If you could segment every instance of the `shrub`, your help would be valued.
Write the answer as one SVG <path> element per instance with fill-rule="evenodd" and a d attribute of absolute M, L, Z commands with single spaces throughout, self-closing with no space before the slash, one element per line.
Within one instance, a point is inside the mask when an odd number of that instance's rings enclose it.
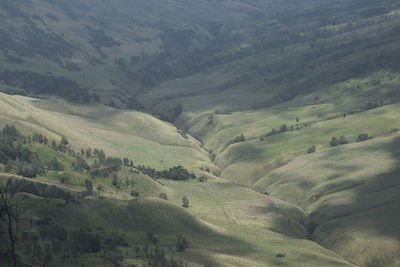
<path fill-rule="evenodd" d="M 288 129 L 286 125 L 287 124 L 283 124 L 280 128 L 279 132 L 282 133 L 287 131 Z"/>
<path fill-rule="evenodd" d="M 332 137 L 331 141 L 330 142 L 330 146 L 334 147 L 332 146 L 338 146 L 338 139 L 336 137 Z"/>
<path fill-rule="evenodd" d="M 88 192 L 92 192 L 93 190 L 93 186 L 91 180 L 87 179 L 85 181 L 85 187 Z"/>
<path fill-rule="evenodd" d="M 134 197 L 139 197 L 139 192 L 136 190 L 132 190 L 130 193 L 131 196 Z"/>
<path fill-rule="evenodd" d="M 188 248 L 190 243 L 183 237 L 180 235 L 178 235 L 176 243 L 176 247 L 177 251 L 182 252 L 187 248 Z"/>
<path fill-rule="evenodd" d="M 207 182 L 208 178 L 203 175 L 202 176 L 198 178 L 199 183 L 200 182 L 205 182 L 203 183 Z"/>
<path fill-rule="evenodd" d="M 112 177 L 112 185 L 116 187 L 118 187 L 118 177 L 116 173 L 114 173 Z"/>
<path fill-rule="evenodd" d="M 185 195 L 182 200 L 183 202 L 183 207 L 188 208 L 189 206 L 189 201 L 187 197 Z"/>
<path fill-rule="evenodd" d="M 47 168 L 50 170 L 58 171 L 62 171 L 64 170 L 64 166 L 55 156 L 51 161 L 47 163 Z"/>
<path fill-rule="evenodd" d="M 159 196 L 159 198 L 166 200 L 168 200 L 168 197 L 166 193 L 160 193 Z"/>
<path fill-rule="evenodd" d="M 309 149 L 308 147 L 307 154 L 309 154 L 314 153 L 316 149 L 316 146 L 315 145 L 311 146 Z"/>
<path fill-rule="evenodd" d="M 370 139 L 370 138 L 367 133 L 362 133 L 358 136 L 357 141 L 358 142 L 360 142 L 365 141 L 369 139 Z"/>

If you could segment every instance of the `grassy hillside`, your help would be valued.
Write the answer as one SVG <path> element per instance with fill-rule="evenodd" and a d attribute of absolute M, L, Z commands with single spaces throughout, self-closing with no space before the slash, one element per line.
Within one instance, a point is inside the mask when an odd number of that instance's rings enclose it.
<path fill-rule="evenodd" d="M 99 147 L 104 149 L 108 154 L 131 158 L 136 164 L 142 164 L 160 169 L 178 165 L 183 165 L 190 168 L 202 166 L 208 166 L 214 168 L 208 157 L 208 153 L 201 149 L 198 142 L 192 138 L 185 139 L 174 126 L 156 119 L 149 115 L 137 112 L 116 110 L 99 105 L 85 105 L 68 103 L 59 99 L 39 100 L 17 96 L 13 97 L 0 93 L 0 119 L 2 127 L 7 123 L 12 123 L 22 128 L 23 133 L 41 132 L 50 138 L 58 140 L 63 136 L 67 137 L 76 150 Z"/>
<path fill-rule="evenodd" d="M 18 252 L 25 263 L 36 254 L 35 263 L 40 265 L 49 262 L 71 266 L 92 264 L 129 266 L 129 264 L 142 264 L 152 259 L 150 255 L 140 257 L 135 251 L 137 246 L 142 249 L 147 245 L 152 252 L 157 244 L 168 256 L 182 260 L 192 266 L 208 264 L 212 266 L 243 266 L 290 265 L 301 262 L 300 266 L 349 266 L 348 262 L 336 254 L 307 239 L 307 231 L 304 225 L 306 218 L 302 210 L 295 206 L 210 175 L 207 182 L 194 179 L 188 181 L 154 180 L 134 168 L 124 166 L 114 172 L 118 178 L 118 185 L 114 184 L 114 175 L 94 176 L 88 171 L 76 169 L 77 157 L 68 152 L 63 152 L 41 143 L 28 141 L 23 147 L 33 151 L 45 163 L 56 157 L 64 166 L 62 171 L 48 170 L 40 173 L 34 178 L 22 178 L 13 171 L 1 174 L 2 184 L 12 176 L 15 184 L 22 180 L 17 196 L 20 204 L 21 229 L 30 229 L 20 233 L 22 242 L 18 244 Z M 96 132 L 100 128 L 95 128 L 97 118 L 104 123 L 100 129 L 107 127 L 107 116 L 113 116 L 112 125 L 120 127 L 109 131 L 127 131 L 126 135 L 135 138 L 155 127 L 173 127 L 162 122 L 143 124 L 136 132 L 126 126 L 124 112 L 138 120 L 146 114 L 116 111 L 106 107 L 74 105 L 55 99 L 40 101 L 23 97 L 2 95 L 2 123 L 13 123 L 24 134 L 43 133 L 49 138 L 58 139 L 64 130 L 78 154 L 81 146 L 73 137 L 84 140 L 96 140 Z M 176 251 L 175 244 L 177 235 L 181 235 L 191 243 L 184 253 Z M 190 142 L 177 134 L 175 142 L 167 146 L 170 150 L 179 147 L 201 152 L 201 148 L 183 146 L 180 142 Z M 75 135 L 70 135 L 77 121 L 85 124 L 86 130 L 93 132 L 85 139 L 76 131 Z M 46 247 L 50 254 L 32 251 L 29 244 Z M 157 154 L 168 164 L 174 164 L 166 152 Z M 188 196 L 189 208 L 182 208 L 182 196 Z M 80 235 L 85 241 L 80 249 L 76 240 Z M 92 143 L 98 147 L 107 147 L 107 143 Z M 89 164 L 93 164 L 95 157 L 91 156 L 86 159 Z M 158 239 L 157 243 L 148 237 L 149 232 Z M 0 165 L 1 171 L 6 171 L 8 163 Z M 159 193 L 165 193 L 167 200 L 158 198 Z M 87 179 L 93 188 L 93 193 L 87 188 Z M 130 156 L 122 153 L 116 153 L 111 156 Z M 119 148 L 115 143 L 110 142 L 109 146 Z M 108 237 L 114 242 L 110 248 Z M 135 164 L 139 164 L 140 159 L 135 157 Z M 39 119 L 48 126 L 39 123 Z M 133 190 L 139 195 L 132 195 Z M 54 111 L 56 106 L 60 112 Z"/>
<path fill-rule="evenodd" d="M 288 103 L 271 108 L 254 111 L 230 112 L 219 112 L 211 111 L 198 114 L 188 114 L 186 126 L 192 134 L 202 140 L 205 148 L 212 149 L 216 156 L 215 162 L 222 170 L 221 176 L 232 181 L 251 187 L 270 196 L 292 203 L 304 211 L 306 217 L 305 226 L 311 239 L 360 266 L 398 266 L 399 247 L 397 242 L 399 230 L 397 217 L 391 215 L 398 209 L 397 159 L 399 118 L 399 104 L 390 104 L 380 103 L 375 105 L 359 96 L 369 95 L 370 99 L 392 88 L 389 79 L 375 87 L 371 85 L 370 78 L 365 79 L 348 81 L 332 88 L 327 88 L 321 97 L 325 103 L 310 104 L 311 96 L 301 96 Z M 339 140 L 342 135 L 348 144 L 332 147 L 330 143 L 333 136 Z M 366 133 L 374 139 L 357 143 L 360 133 Z M 349 90 L 355 84 L 364 84 L 364 90 Z M 237 142 L 231 141 L 243 134 L 244 139 Z M 306 154 L 314 144 L 316 153 Z M 284 123 L 287 127 L 287 131 L 279 132 Z M 276 134 L 271 134 L 271 128 L 276 129 Z"/>
<path fill-rule="evenodd" d="M 0 9 L 2 34 L 0 80 L 7 86 L 3 91 L 24 94 L 56 94 L 78 101 L 99 101 L 114 106 L 137 109 L 145 108 L 161 115 L 177 103 L 182 103 L 186 111 L 202 111 L 216 108 L 234 110 L 261 108 L 286 102 L 298 96 L 316 93 L 315 97 L 322 99 L 325 89 L 352 79 L 361 79 L 381 71 L 398 73 L 399 24 L 399 4 L 394 0 L 377 1 L 292 1 L 284 2 L 255 0 L 251 1 L 138 1 L 134 4 L 124 1 L 68 1 L 62 0 L 50 3 L 44 0 L 26 1 L 7 1 L 2 2 Z M 388 88 L 383 95 L 375 98 L 374 102 L 400 99 L 394 88 Z"/>
<path fill-rule="evenodd" d="M 257 196 L 246 189 L 234 187 L 225 192 L 244 194 L 245 200 L 241 199 L 236 203 L 248 203 L 240 211 L 229 208 L 223 213 L 219 210 L 229 203 L 220 198 L 212 201 L 221 201 L 218 206 L 204 200 L 204 194 L 197 195 L 196 184 L 185 185 L 185 192 L 191 200 L 191 208 L 184 210 L 180 205 L 180 197 L 174 197 L 169 201 L 146 198 L 122 202 L 109 198 L 88 198 L 69 203 L 61 199 L 45 197 L 37 198 L 30 194 L 20 193 L 17 197 L 21 203 L 29 203 L 29 208 L 23 209 L 20 227 L 30 229 L 28 233 L 37 231 L 41 232 L 60 225 L 70 235 L 81 229 L 91 229 L 92 233 L 106 238 L 116 234 L 123 235 L 123 240 L 129 245 L 117 244 L 117 250 L 122 252 L 124 260 L 113 260 L 112 255 L 102 256 L 110 249 L 104 248 L 98 253 L 86 253 L 68 254 L 73 252 L 66 249 L 65 253 L 54 252 L 52 262 L 56 266 L 76 266 L 76 264 L 99 264 L 103 266 L 111 266 L 116 263 L 123 267 L 133 263 L 144 264 L 144 258 L 135 256 L 135 247 L 147 245 L 151 251 L 156 245 L 165 250 L 168 256 L 183 260 L 191 266 L 202 266 L 206 264 L 214 266 L 249 266 L 290 265 L 301 262 L 299 266 L 352 266 L 334 253 L 322 248 L 315 243 L 304 239 L 299 239 L 303 233 L 289 233 L 292 231 L 278 226 L 275 220 L 287 221 L 291 218 L 293 225 L 285 228 L 301 229 L 297 221 L 301 216 L 297 209 L 280 202 L 276 202 L 262 195 Z M 184 236 L 190 243 L 190 247 L 184 253 L 175 251 L 175 241 L 178 234 Z M 47 240 L 51 241 L 56 232 L 49 232 L 47 236 L 40 240 L 40 244 L 45 245 Z M 220 184 L 214 183 L 201 186 L 207 190 L 220 188 Z M 212 215 L 211 219 L 201 220 L 191 214 L 198 216 Z M 147 237 L 149 231 L 158 239 L 156 243 Z M 263 210 L 262 215 L 254 216 L 255 209 Z M 43 262 L 43 254 L 38 254 L 37 263 Z M 24 240 L 28 245 L 32 242 L 28 235 Z M 167 183 L 168 188 L 183 189 Z M 280 253 L 284 254 L 283 258 L 276 257 Z M 33 219 L 33 227 L 27 223 Z M 19 248 L 23 249 L 23 244 L 19 242 Z M 283 233 L 276 233 L 277 229 Z"/>
<path fill-rule="evenodd" d="M 322 103 L 312 104 L 306 102 L 307 97 L 299 97 L 288 103 L 271 108 L 254 111 L 236 112 L 218 112 L 212 111 L 196 114 L 187 115 L 185 126 L 192 135 L 203 141 L 204 147 L 213 151 L 217 155 L 216 160 L 217 165 L 223 170 L 223 176 L 233 180 L 240 179 L 241 183 L 251 185 L 271 170 L 285 163 L 297 156 L 305 154 L 312 145 L 316 146 L 317 151 L 329 148 L 331 138 L 344 136 L 349 143 L 355 142 L 361 133 L 366 133 L 370 136 L 376 137 L 389 135 L 395 128 L 400 128 L 398 114 L 399 104 L 380 103 L 372 102 L 359 96 L 366 95 L 375 96 L 392 86 L 390 80 L 380 83 L 378 87 L 372 86 L 368 80 L 348 81 L 333 88 L 327 88 L 325 94 L 321 95 Z M 371 85 L 355 92 L 348 92 L 349 87 L 363 83 Z M 235 137 L 244 135 L 245 142 L 232 143 Z M 286 132 L 278 133 L 283 124 L 288 128 Z M 271 134 L 272 129 L 276 130 L 278 134 Z"/>
<path fill-rule="evenodd" d="M 400 3 L 394 0 L 373 1 L 357 0 L 306 1 L 244 0 L 145 0 L 132 1 L 116 0 L 2 0 L 0 4 L 0 91 L 9 94 L 0 93 L 0 129 L 7 124 L 15 125 L 24 137 L 11 138 L 6 134 L 0 133 L 0 176 L 3 188 L 11 175 L 18 182 L 26 176 L 17 197 L 22 204 L 22 239 L 33 246 L 17 247 L 23 261 L 46 266 L 52 261 L 55 265 L 156 266 L 266 266 L 400 266 L 399 223 L 396 212 L 399 208 L 398 173 L 400 115 L 400 23 Z M 195 174 L 197 178 L 179 182 L 170 168 L 178 165 Z M 181 235 L 191 243 L 184 253 L 177 251 L 176 242 L 183 242 Z M 46 136 L 46 142 L 31 140 L 36 132 Z M 0 260 L 9 254 L 0 240 Z M 189 199 L 189 208 L 181 207 L 184 195 Z M 43 251 L 55 251 L 51 257 Z M 184 262 L 169 260 L 171 256 Z"/>
<path fill-rule="evenodd" d="M 278 197 L 302 207 L 309 216 L 306 224 L 311 232 L 311 238 L 326 247 L 363 266 L 385 265 L 394 266 L 399 264 L 399 254 L 400 248 L 397 242 L 399 234 L 399 218 L 394 210 L 398 210 L 399 196 L 398 192 L 399 182 L 398 178 L 399 172 L 398 166 L 399 154 L 399 135 L 381 138 L 363 143 L 351 144 L 310 155 L 300 157 L 286 165 L 272 172 L 258 182 L 257 186 L 267 192 L 273 197 Z"/>

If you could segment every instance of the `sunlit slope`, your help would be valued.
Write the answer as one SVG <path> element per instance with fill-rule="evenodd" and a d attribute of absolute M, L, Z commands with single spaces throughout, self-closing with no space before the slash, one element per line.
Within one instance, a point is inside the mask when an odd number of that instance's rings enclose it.
<path fill-rule="evenodd" d="M 274 266 L 278 265 L 317 266 L 350 266 L 350 264 L 334 253 L 307 239 L 307 231 L 304 225 L 306 218 L 302 210 L 295 206 L 222 179 L 215 178 L 203 183 L 196 180 L 182 181 L 161 180 L 155 181 L 140 173 L 129 172 L 126 167 L 118 172 L 121 184 L 118 188 L 112 186 L 110 177 L 106 178 L 96 177 L 91 179 L 94 189 L 99 183 L 104 186 L 99 196 L 90 196 L 65 204 L 61 194 L 45 195 L 49 192 L 55 192 L 55 188 L 74 194 L 81 194 L 85 192 L 84 182 L 88 175 L 70 172 L 72 157 L 35 143 L 28 146 L 45 160 L 57 157 L 64 163 L 65 170 L 61 173 L 50 171 L 33 179 L 27 179 L 27 183 L 32 183 L 38 186 L 21 186 L 21 193 L 30 197 L 35 196 L 29 202 L 29 210 L 23 215 L 29 218 L 50 218 L 55 223 L 69 229 L 89 228 L 108 232 L 117 231 L 124 234 L 131 247 L 120 247 L 125 256 L 124 264 L 133 261 L 137 262 L 132 249 L 136 244 L 155 246 L 146 236 L 146 232 L 152 232 L 159 240 L 158 245 L 166 250 L 168 255 L 184 259 L 191 266 L 202 266 L 206 264 L 213 266 Z M 87 264 L 106 264 L 101 257 L 86 254 L 70 261 L 66 259 L 62 264 L 55 256 L 55 266 L 74 266 L 74 260 Z M 190 248 L 183 253 L 178 253 L 173 249 L 177 233 L 182 235 L 190 241 Z M 189 208 L 182 208 L 182 198 L 185 194 L 190 200 Z M 153 197 L 162 192 L 168 194 L 168 201 Z M 139 197 L 128 196 L 131 189 L 139 190 Z M 11 174 L 0 174 L 0 180 L 8 179 Z M 60 176 L 65 177 L 64 182 L 60 183 Z M 17 180 L 22 177 L 13 175 Z M 50 187 L 46 191 L 43 186 Z M 124 182 L 129 179 L 129 185 Z M 23 223 L 29 223 L 27 218 Z"/>
<path fill-rule="evenodd" d="M 182 165 L 192 168 L 200 166 L 212 166 L 207 153 L 200 148 L 198 142 L 189 136 L 187 140 L 182 137 L 174 126 L 163 122 L 149 115 L 137 112 L 115 110 L 101 105 L 80 105 L 70 104 L 56 99 L 46 100 L 39 100 L 23 97 L 0 94 L 0 116 L 1 124 L 12 123 L 22 128 L 24 133 L 31 134 L 36 131 L 45 134 L 51 139 L 55 138 L 59 140 L 62 135 L 68 138 L 75 149 L 86 148 L 103 148 L 108 154 L 131 158 L 136 164 L 143 164 L 161 169 L 176 165 Z"/>
<path fill-rule="evenodd" d="M 96 229 L 95 232 L 103 235 L 115 232 L 123 233 L 130 247 L 118 247 L 125 255 L 124 264 L 131 262 L 142 263 L 134 254 L 133 248 L 137 245 L 147 245 L 151 248 L 154 244 L 145 234 L 151 232 L 160 241 L 156 244 L 166 251 L 168 257 L 172 256 L 182 259 L 191 266 L 274 266 L 278 265 L 291 266 L 353 266 L 336 254 L 304 238 L 305 231 L 299 222 L 304 220 L 302 212 L 294 206 L 230 183 L 213 181 L 200 185 L 196 182 L 173 182 L 162 180 L 168 188 L 175 191 L 176 195 L 170 194 L 169 201 L 148 197 L 142 197 L 128 201 L 119 201 L 112 197 L 101 198 L 91 197 L 79 200 L 79 204 L 74 202 L 66 203 L 63 199 L 45 198 L 41 195 L 36 196 L 21 192 L 21 199 L 30 201 L 29 208 L 24 215 L 21 226 L 28 226 L 29 218 L 50 218 L 51 222 L 70 230 L 84 228 Z M 74 262 L 107 266 L 108 262 L 89 253 L 72 258 L 61 259 L 55 256 L 53 263 L 57 266 L 74 266 Z M 190 247 L 183 253 L 174 251 L 175 241 L 178 234 L 183 235 L 190 243 Z M 181 208 L 181 194 L 187 195 L 191 201 L 188 209 Z M 66 191 L 76 191 L 63 185 L 60 189 Z M 33 183 L 40 184 L 41 180 L 33 179 Z M 2 181 L 10 176 L 0 175 Z M 285 256 L 276 257 L 279 253 Z M 218 194 L 222 188 L 224 193 Z"/>
<path fill-rule="evenodd" d="M 222 176 L 247 185 L 252 185 L 259 179 L 274 169 L 288 163 L 291 159 L 307 153 L 308 148 L 315 144 L 317 151 L 324 150 L 330 148 L 330 141 L 332 137 L 344 136 L 349 143 L 355 143 L 360 133 L 366 133 L 370 136 L 376 137 L 390 135 L 393 129 L 400 128 L 400 104 L 395 104 L 383 106 L 370 110 L 359 111 L 353 114 L 341 112 L 341 108 L 331 104 L 323 104 L 292 107 L 281 107 L 256 111 L 238 112 L 226 115 L 208 113 L 196 116 L 189 120 L 188 127 L 193 135 L 202 139 L 206 148 L 211 149 L 216 153 L 216 163 L 222 170 Z M 269 136 L 264 136 L 274 128 L 278 131 L 283 124 L 287 125 L 288 131 Z M 229 141 L 242 134 L 246 138 L 245 142 L 229 144 Z M 296 130 L 296 117 L 299 117 L 299 130 Z M 294 130 L 289 130 L 292 125 Z"/>
<path fill-rule="evenodd" d="M 163 180 L 162 182 L 169 188 L 186 195 L 191 203 L 188 211 L 203 221 L 207 222 L 217 230 L 235 239 L 245 242 L 247 246 L 238 246 L 234 243 L 223 246 L 230 249 L 229 253 L 224 252 L 222 247 L 218 254 L 211 253 L 213 259 L 217 262 L 222 262 L 224 266 L 345 266 L 350 264 L 335 254 L 321 247 L 316 243 L 307 240 L 307 232 L 303 225 L 305 218 L 303 211 L 297 207 L 280 200 L 261 194 L 242 186 L 219 179 L 217 180 L 210 180 L 206 183 L 188 182 L 183 183 Z M 170 198 L 174 204 L 181 205 L 181 194 Z M 285 254 L 284 258 L 276 256 L 280 253 Z"/>
<path fill-rule="evenodd" d="M 302 207 L 309 216 L 306 224 L 311 234 L 311 238 L 327 248 L 335 251 L 346 258 L 363 266 L 372 266 L 379 263 L 397 267 L 400 262 L 400 219 L 399 215 L 400 205 L 400 172 L 399 168 L 400 152 L 400 136 L 396 135 L 360 143 L 346 145 L 309 155 L 299 157 L 288 164 L 272 172 L 265 177 L 259 180 L 256 186 L 272 196 L 285 200 Z"/>

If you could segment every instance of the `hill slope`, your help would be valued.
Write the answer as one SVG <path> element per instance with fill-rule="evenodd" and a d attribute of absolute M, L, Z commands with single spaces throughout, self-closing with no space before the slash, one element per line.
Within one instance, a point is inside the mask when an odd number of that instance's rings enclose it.
<path fill-rule="evenodd" d="M 312 239 L 363 266 L 368 266 L 382 262 L 390 266 L 395 266 L 399 264 L 400 247 L 398 243 L 399 229 L 399 219 L 395 211 L 399 209 L 399 171 L 398 167 L 399 153 L 399 135 L 391 137 L 381 138 L 361 143 L 347 145 L 315 154 L 300 157 L 286 165 L 272 172 L 258 182 L 257 186 L 268 192 L 271 196 L 286 200 L 303 208 L 309 216 L 307 222 Z"/>
<path fill-rule="evenodd" d="M 128 165 L 103 177 L 95 175 L 88 171 L 79 171 L 74 164 L 79 157 L 54 149 L 50 145 L 31 141 L 22 146 L 35 152 L 44 163 L 55 157 L 65 166 L 62 171 L 47 170 L 30 179 L 17 176 L 13 168 L 0 176 L 2 183 L 11 177 L 17 182 L 24 179 L 19 189 L 18 197 L 25 208 L 21 213 L 23 227 L 40 233 L 37 240 L 42 246 L 53 245 L 52 262 L 57 265 L 60 261 L 71 266 L 78 264 L 98 264 L 106 266 L 114 261 L 121 264 L 142 263 L 149 258 L 138 256 L 122 241 L 108 248 L 108 241 L 97 238 L 113 238 L 123 235 L 123 240 L 132 246 L 156 246 L 147 235 L 148 231 L 159 240 L 157 245 L 166 250 L 167 255 L 181 259 L 193 266 L 208 264 L 215 266 L 246 266 L 291 265 L 299 263 L 303 266 L 352 266 L 336 254 L 307 239 L 307 231 L 304 225 L 306 219 L 302 210 L 295 206 L 217 177 L 207 174 L 208 181 L 202 182 L 198 180 L 176 181 L 159 178 L 155 180 Z M 61 135 L 70 138 L 72 147 L 78 150 L 82 147 L 82 140 L 88 141 L 87 147 L 103 148 L 112 156 L 129 157 L 139 164 L 141 160 L 162 168 L 157 158 L 163 158 L 166 165 L 175 163 L 168 150 L 185 149 L 193 158 L 204 153 L 191 138 L 185 139 L 168 124 L 149 118 L 146 124 L 139 124 L 140 118 L 148 115 L 136 112 L 119 111 L 100 105 L 91 106 L 72 104 L 57 99 L 39 100 L 23 97 L 0 94 L 2 103 L 1 124 L 15 124 L 22 134 L 43 133 L 50 139 L 59 140 Z M 122 134 L 132 143 L 138 138 L 144 140 L 143 132 L 147 133 L 148 141 L 153 137 L 149 134 L 154 127 L 166 127 L 164 139 L 170 141 L 168 145 L 156 143 L 152 151 L 145 150 L 150 148 L 147 142 L 142 152 L 143 157 L 148 153 L 153 155 L 153 161 L 128 153 L 132 149 L 120 147 L 119 143 L 103 137 L 102 132 L 106 131 L 111 138 Z M 88 240 L 98 240 L 100 247 L 83 246 L 78 253 L 75 241 L 77 232 Z M 189 240 L 190 246 L 185 253 L 174 251 L 176 235 L 182 235 Z M 27 245 L 32 243 L 30 233 L 23 232 L 21 237 Z M 23 260 L 28 260 L 30 254 L 24 252 L 23 243 L 18 243 Z M 124 114 L 140 125 L 140 131 L 129 124 Z M 190 200 L 189 208 L 185 209 L 181 207 L 183 195 Z M 59 243 L 57 239 L 66 247 L 64 257 L 56 248 Z M 192 160 L 177 158 L 191 168 L 196 168 Z M 37 263 L 48 261 L 47 255 L 38 253 Z M 153 197 L 166 192 L 168 201 Z M 113 183 L 114 173 L 118 178 L 118 186 Z M 139 195 L 129 194 L 130 189 L 137 191 Z M 7 165 L 0 164 L 1 170 L 7 170 Z M 91 157 L 87 157 L 88 163 L 95 160 Z M 73 243 L 65 242 L 64 236 Z M 87 180 L 94 189 L 89 189 Z M 123 253 L 122 258 L 114 253 Z M 79 130 L 84 125 L 85 132 Z M 107 122 L 111 116 L 112 122 Z"/>
<path fill-rule="evenodd" d="M 108 154 L 128 157 L 138 164 L 149 165 L 161 169 L 182 164 L 191 168 L 202 166 L 208 166 L 215 169 L 208 157 L 208 153 L 201 149 L 198 142 L 192 138 L 185 139 L 173 125 L 163 122 L 149 115 L 139 112 L 116 110 L 100 105 L 85 105 L 68 103 L 59 99 L 40 100 L 17 96 L 13 97 L 0 93 L 0 119 L 2 126 L 10 122 L 21 127 L 24 133 L 41 132 L 52 138 L 60 139 L 62 135 L 68 138 L 75 149 L 102 147 Z"/>
<path fill-rule="evenodd" d="M 184 111 L 199 111 L 218 108 L 231 110 L 261 108 L 288 101 L 297 96 L 317 93 L 324 94 L 325 89 L 351 79 L 367 77 L 382 70 L 392 72 L 398 78 L 399 16 L 399 5 L 397 1 L 284 1 L 192 1 L 138 1 L 132 2 L 119 0 L 114 2 L 89 0 L 81 1 L 10 1 L 2 1 L 0 12 L 2 42 L 0 48 L 1 69 L 0 78 L 11 92 L 34 94 L 55 94 L 81 101 L 101 101 L 107 104 L 138 109 L 145 108 L 161 115 L 178 103 L 184 104 Z M 395 88 L 389 88 L 384 94 L 373 100 L 377 103 L 388 100 L 399 101 L 399 96 Z M 317 94 L 312 97 L 323 98 Z"/>

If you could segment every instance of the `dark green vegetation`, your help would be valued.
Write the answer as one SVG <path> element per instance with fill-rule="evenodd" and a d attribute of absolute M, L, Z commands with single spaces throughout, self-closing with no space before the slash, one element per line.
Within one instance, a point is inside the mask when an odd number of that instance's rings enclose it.
<path fill-rule="evenodd" d="M 400 266 L 399 168 L 400 84 L 400 2 L 393 0 L 307 0 L 303 1 L 247 0 L 128 1 L 124 0 L 2 0 L 0 6 L 0 90 L 10 95 L 0 94 L 0 160 L 2 204 L 1 214 L 1 258 L 36 266 L 148 266 L 352 266 Z"/>
<path fill-rule="evenodd" d="M 185 266 L 182 260 L 166 257 L 164 249 L 157 245 L 158 241 L 150 232 L 152 247 L 143 240 L 143 247 L 138 244 L 133 247 L 127 243 L 125 234 L 119 233 L 119 228 L 104 229 L 96 224 L 78 224 L 74 227 L 66 227 L 69 223 L 70 215 L 78 219 L 82 204 L 88 202 L 83 198 L 92 195 L 101 196 L 105 188 L 98 180 L 111 180 L 111 186 L 120 189 L 124 181 L 124 188 L 130 188 L 130 179 L 124 178 L 122 182 L 120 178 L 122 168 L 129 169 L 130 173 L 142 171 L 152 177 L 180 180 L 195 178 L 195 174 L 191 174 L 181 166 L 174 167 L 164 171 L 156 171 L 151 168 L 143 166 L 136 168 L 131 160 L 108 157 L 102 149 L 82 149 L 80 154 L 72 149 L 67 138 L 62 137 L 59 143 L 55 140 L 49 141 L 47 137 L 39 133 L 35 133 L 31 136 L 24 136 L 13 126 L 7 125 L 0 131 L 0 165 L 8 175 L 0 176 L 0 228 L 1 234 L 0 263 L 4 265 L 21 266 L 25 264 L 38 265 L 53 265 L 62 262 L 73 265 L 78 264 L 80 258 L 88 254 L 96 254 L 98 258 L 95 262 L 99 264 L 120 265 L 127 256 L 137 259 L 138 263 L 145 262 L 154 266 Z M 71 191 L 67 188 L 43 183 L 34 179 L 29 181 L 14 175 L 32 178 L 38 177 L 50 179 L 59 177 L 58 183 L 82 187 L 77 191 Z M 178 233 L 176 244 L 176 251 L 182 252 L 189 247 L 189 242 Z M 91 176 L 82 184 L 81 180 L 73 180 L 73 176 L 78 177 Z M 138 190 L 133 190 L 130 195 L 136 199 L 140 196 Z M 166 194 L 161 192 L 160 197 L 167 200 Z M 98 183 L 97 190 L 93 190 L 93 183 Z M 19 227 L 28 231 L 18 231 Z M 53 157 L 49 162 L 44 159 Z M 128 209 L 136 209 L 128 205 Z M 116 205 L 110 202 L 111 206 Z"/>
<path fill-rule="evenodd" d="M 191 137 L 183 138 L 176 128 L 142 113 L 113 110 L 100 105 L 72 104 L 57 99 L 43 100 L 0 94 L 0 122 L 3 126 L 6 136 L 13 136 L 7 147 L 26 149 L 35 154 L 43 164 L 43 171 L 31 179 L 17 175 L 13 164 L 0 164 L 2 185 L 10 184 L 18 190 L 13 196 L 16 206 L 17 230 L 15 249 L 10 245 L 9 238 L 5 234 L 3 261 L 9 261 L 15 254 L 18 261 L 39 266 L 50 263 L 54 266 L 96 265 L 105 266 L 145 266 L 151 262 L 155 265 L 177 264 L 200 265 L 222 266 L 226 265 L 261 266 L 268 264 L 277 264 L 277 252 L 289 255 L 279 259 L 279 263 L 290 265 L 300 259 L 305 262 L 304 266 L 316 265 L 337 266 L 349 265 L 340 256 L 307 239 L 303 212 L 294 206 L 212 175 L 220 171 L 202 155 L 207 155 Z M 48 229 L 42 225 L 42 220 L 52 227 L 61 228 L 65 241 L 57 241 L 57 237 L 46 235 Z M 124 241 L 108 246 L 109 236 L 124 236 Z M 7 220 L 2 219 L 2 229 L 6 230 Z M 7 162 L 17 162 L 6 153 Z M 141 169 L 157 176 L 151 177 L 142 173 Z M 151 167 L 143 167 L 143 162 L 149 161 Z M 175 165 L 176 161 L 184 163 L 184 167 Z M 192 171 L 199 179 L 193 179 Z M 243 141 L 232 145 L 247 143 Z M 163 174 L 170 177 L 158 177 Z M 132 144 L 124 143 L 124 139 Z"/>
<path fill-rule="evenodd" d="M 3 0 L 0 7 L 2 63 L 0 79 L 8 86 L 2 90 L 18 93 L 23 90 L 28 94 L 55 94 L 81 101 L 98 101 L 115 106 L 139 109 L 145 108 L 166 120 L 173 122 L 182 110 L 202 110 L 218 106 L 223 110 L 233 110 L 265 107 L 288 101 L 300 95 L 316 93 L 309 101 L 319 103 L 325 100 L 320 91 L 328 87 L 350 79 L 363 77 L 384 69 L 394 77 L 399 70 L 398 48 L 399 44 L 398 1 L 391 0 L 366 2 L 361 0 L 307 1 L 207 1 L 161 2 L 156 0 L 131 2 L 119 0 L 113 2 L 112 8 L 106 0 L 65 1 L 53 1 L 37 0 L 31 2 Z M 378 78 L 372 82 L 373 89 L 363 95 L 364 84 L 355 84 L 348 93 L 355 93 L 362 100 L 366 99 L 370 109 L 384 102 L 398 101 L 399 95 L 394 86 L 382 88 L 382 80 Z"/>

